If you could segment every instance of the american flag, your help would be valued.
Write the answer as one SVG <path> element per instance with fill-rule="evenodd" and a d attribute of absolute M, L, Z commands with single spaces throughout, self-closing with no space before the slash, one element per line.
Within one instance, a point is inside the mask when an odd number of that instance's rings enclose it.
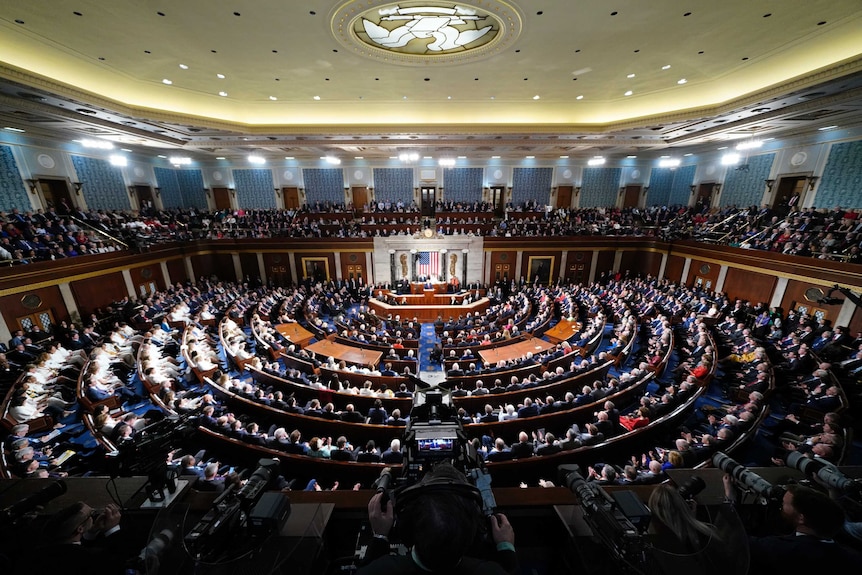
<path fill-rule="evenodd" d="M 417 275 L 422 276 L 439 276 L 439 253 L 435 251 L 430 252 L 420 252 L 419 257 L 417 271 Z"/>

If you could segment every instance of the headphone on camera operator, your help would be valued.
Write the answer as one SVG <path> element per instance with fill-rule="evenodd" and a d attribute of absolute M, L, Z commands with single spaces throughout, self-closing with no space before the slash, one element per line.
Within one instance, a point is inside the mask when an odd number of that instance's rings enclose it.
<path fill-rule="evenodd" d="M 511 573 L 518 567 L 514 547 L 514 532 L 505 515 L 492 513 L 488 522 L 482 512 L 483 500 L 479 489 L 467 481 L 466 477 L 449 462 L 440 462 L 429 471 L 417 483 L 390 491 L 388 487 L 391 477 L 387 468 L 375 484 L 377 491 L 368 504 L 369 519 L 374 536 L 366 557 L 366 563 L 359 571 L 361 575 L 415 573 Z M 496 553 L 491 561 L 466 556 L 479 540 L 487 540 L 489 532 L 496 546 Z M 409 551 L 408 556 L 389 555 L 389 537 L 393 529 Z"/>

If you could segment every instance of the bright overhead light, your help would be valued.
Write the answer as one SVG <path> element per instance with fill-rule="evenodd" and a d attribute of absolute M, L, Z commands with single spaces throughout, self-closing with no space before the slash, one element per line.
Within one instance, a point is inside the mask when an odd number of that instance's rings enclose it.
<path fill-rule="evenodd" d="M 338 158 L 334 156 L 327 156 L 324 158 L 327 163 L 334 165 L 340 165 L 342 161 Z"/>
<path fill-rule="evenodd" d="M 637 158 L 637 155 L 629 155 L 628 154 L 627 159 L 633 159 Z"/>
<path fill-rule="evenodd" d="M 671 65 L 665 65 L 660 69 L 665 70 L 667 70 L 671 68 Z"/>
<path fill-rule="evenodd" d="M 120 167 L 124 167 L 128 165 L 128 162 L 126 157 L 122 155 L 115 155 L 117 154 L 109 156 L 109 161 L 111 165 Z"/>
<path fill-rule="evenodd" d="M 691 153 L 687 153 L 683 155 L 685 156 L 683 157 L 688 157 L 694 155 Z"/>
<path fill-rule="evenodd" d="M 524 159 L 533 159 L 536 157 L 533 155 L 529 155 L 524 157 L 526 158 Z"/>
<path fill-rule="evenodd" d="M 217 157 L 214 159 L 219 160 L 224 160 L 227 158 L 223 157 Z"/>
<path fill-rule="evenodd" d="M 624 93 L 624 96 L 631 96 L 633 93 L 633 91 L 631 90 L 629 90 Z"/>
<path fill-rule="evenodd" d="M 468 157 L 466 156 L 460 155 L 456 157 L 459 159 L 465 159 Z"/>
<path fill-rule="evenodd" d="M 225 79 L 225 75 L 218 73 L 216 75 L 218 79 Z"/>
<path fill-rule="evenodd" d="M 687 82 L 688 81 L 684 78 L 681 79 L 676 82 L 680 85 L 686 84 Z"/>
<path fill-rule="evenodd" d="M 567 155 L 560 155 L 559 158 L 562 159 L 567 159 L 570 157 Z"/>
<path fill-rule="evenodd" d="M 764 141 L 758 140 L 752 140 L 748 141 L 742 142 L 736 145 L 736 149 L 741 151 L 744 150 L 756 149 L 762 147 Z"/>
<path fill-rule="evenodd" d="M 718 151 L 723 150 L 728 149 L 728 146 L 721 146 L 717 148 Z"/>
<path fill-rule="evenodd" d="M 834 129 L 838 127 L 837 125 L 829 125 L 831 126 L 827 126 L 819 128 L 818 129 L 818 130 L 823 131 Z"/>
<path fill-rule="evenodd" d="M 659 167 L 665 168 L 669 168 L 678 167 L 681 162 L 679 159 L 670 158 L 666 158 L 659 161 Z"/>
<path fill-rule="evenodd" d="M 495 155 L 491 156 L 491 159 L 500 159 L 500 156 L 498 155 Z"/>
<path fill-rule="evenodd" d="M 107 150 L 114 149 L 114 145 L 111 141 L 101 140 L 85 139 L 81 140 L 81 144 L 86 148 L 102 149 Z"/>
<path fill-rule="evenodd" d="M 5 130 L 18 133 L 23 133 L 26 131 L 23 129 L 12 127 L 7 127 L 9 126 L 3 128 Z"/>
<path fill-rule="evenodd" d="M 729 153 L 723 155 L 721 159 L 721 165 L 735 165 L 739 163 L 740 159 L 740 155 L 735 153 Z"/>
<path fill-rule="evenodd" d="M 403 152 L 399 154 L 398 159 L 403 162 L 413 162 L 418 161 L 420 155 L 416 152 Z"/>
<path fill-rule="evenodd" d="M 453 158 L 441 158 L 438 160 L 438 164 L 442 167 L 452 167 L 456 164 L 456 160 Z"/>
<path fill-rule="evenodd" d="M 581 100 L 585 97 L 582 95 L 578 95 L 576 98 L 576 100 Z"/>
<path fill-rule="evenodd" d="M 294 160 L 295 158 L 291 156 L 287 156 L 283 159 L 288 160 Z"/>
<path fill-rule="evenodd" d="M 184 69 L 182 70 L 187 70 L 189 68 L 188 65 L 182 64 L 183 63 L 179 64 L 179 68 Z"/>
<path fill-rule="evenodd" d="M 424 161 L 425 160 L 429 160 L 433 159 L 433 156 L 423 156 Z"/>
<path fill-rule="evenodd" d="M 252 155 L 248 155 L 247 159 L 249 163 L 258 165 L 262 165 L 266 163 L 266 159 L 260 156 Z"/>
<path fill-rule="evenodd" d="M 217 94 L 222 97 L 227 97 L 228 95 L 228 93 L 224 91 L 221 91 Z"/>
<path fill-rule="evenodd" d="M 318 101 L 322 98 L 318 95 L 314 95 L 316 96 L 313 96 L 313 100 Z"/>
<path fill-rule="evenodd" d="M 190 165 L 192 162 L 192 158 L 188 157 L 173 156 L 169 158 L 170 163 L 177 166 L 182 165 Z"/>
<path fill-rule="evenodd" d="M 539 100 L 540 98 L 540 96 L 538 95 L 534 95 L 533 98 L 533 100 Z"/>
<path fill-rule="evenodd" d="M 269 99 L 272 101 L 276 101 L 279 99 L 275 96 L 269 96 Z"/>
<path fill-rule="evenodd" d="M 168 85 L 172 85 L 173 82 L 170 79 L 164 78 L 162 81 L 163 84 Z"/>
<path fill-rule="evenodd" d="M 632 79 L 630 78 L 635 78 L 636 76 L 636 74 L 632 73 L 627 75 L 627 78 Z"/>
<path fill-rule="evenodd" d="M 167 157 L 167 156 L 160 154 L 156 157 L 163 159 L 166 159 Z"/>
<path fill-rule="evenodd" d="M 121 151 L 127 152 L 131 153 L 133 151 L 132 149 L 122 148 L 121 147 Z"/>
<path fill-rule="evenodd" d="M 353 158 L 356 160 L 362 160 L 365 158 L 362 156 L 357 156 Z"/>
<path fill-rule="evenodd" d="M 587 162 L 589 166 L 597 166 L 604 165 L 606 161 L 605 158 L 601 157 L 596 157 L 589 159 L 588 162 Z"/>

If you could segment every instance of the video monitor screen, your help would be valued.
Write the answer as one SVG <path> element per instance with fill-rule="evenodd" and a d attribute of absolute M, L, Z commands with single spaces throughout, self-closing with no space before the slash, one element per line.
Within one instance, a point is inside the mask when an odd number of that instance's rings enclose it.
<path fill-rule="evenodd" d="M 454 447 L 454 438 L 429 438 L 427 439 L 418 439 L 418 447 L 420 451 L 435 451 L 439 452 L 444 451 L 452 451 Z"/>

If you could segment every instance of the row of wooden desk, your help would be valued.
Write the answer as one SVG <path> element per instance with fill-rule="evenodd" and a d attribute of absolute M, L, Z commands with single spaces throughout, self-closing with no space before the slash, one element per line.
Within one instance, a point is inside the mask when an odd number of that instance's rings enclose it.
<path fill-rule="evenodd" d="M 451 317 L 456 318 L 469 312 L 483 314 L 488 308 L 491 302 L 487 297 L 479 300 L 465 305 L 422 304 L 410 305 L 393 305 L 374 299 L 369 299 L 369 307 L 374 310 L 378 317 L 385 318 L 389 315 L 400 315 L 404 318 L 416 318 L 421 322 L 434 322 L 438 316 L 445 320 Z M 447 295 L 435 295 L 433 297 L 442 299 L 433 300 L 440 302 L 449 300 L 451 296 Z M 420 297 L 416 296 L 404 295 L 398 296 L 399 302 L 403 298 Z"/>

